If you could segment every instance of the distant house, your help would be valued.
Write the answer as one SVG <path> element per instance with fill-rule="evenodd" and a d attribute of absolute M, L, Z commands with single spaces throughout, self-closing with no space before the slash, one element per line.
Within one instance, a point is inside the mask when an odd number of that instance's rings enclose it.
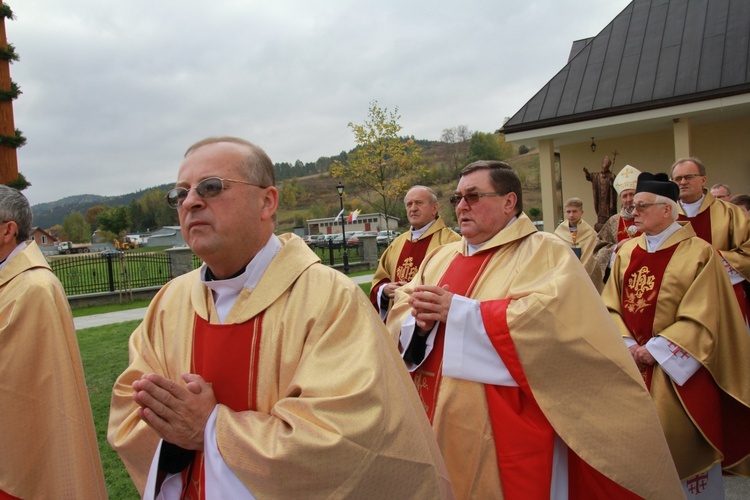
<path fill-rule="evenodd" d="M 156 247 L 165 246 L 174 247 L 185 246 L 186 244 L 181 234 L 180 226 L 164 226 L 151 232 L 146 243 L 143 245 L 146 247 Z"/>
<path fill-rule="evenodd" d="M 56 237 L 40 227 L 33 227 L 30 234 L 30 239 L 36 242 L 39 247 L 55 247 L 58 241 Z"/>
<path fill-rule="evenodd" d="M 351 231 L 377 231 L 386 230 L 386 219 L 384 214 L 380 213 L 370 213 L 366 214 L 359 214 L 356 221 L 352 222 L 345 221 L 347 234 Z M 342 233 L 342 227 L 341 219 L 338 220 L 334 217 L 327 217 L 329 218 L 310 219 L 306 221 L 308 228 L 308 234 L 314 235 L 321 234 L 325 234 Z M 394 230 L 398 227 L 399 221 L 398 217 L 388 216 L 388 229 Z"/>
<path fill-rule="evenodd" d="M 750 53 L 748 41 L 750 30 L 750 2 L 718 0 L 634 0 L 594 37 L 574 42 L 567 62 L 501 129 L 507 141 L 539 149 L 544 226 L 553 229 L 563 214 L 557 184 L 562 186 L 562 200 L 575 196 L 584 200 L 585 219 L 592 225 L 596 221 L 591 184 L 586 181 L 582 168 L 599 172 L 603 155 L 617 151 L 615 173 L 628 163 L 642 171 L 666 172 L 677 158 L 691 156 L 701 157 L 707 168 L 707 187 L 719 182 L 730 184 L 734 193 L 750 193 L 750 160 L 745 143 L 750 134 Z M 557 159 L 559 163 L 559 178 L 556 173 Z"/>

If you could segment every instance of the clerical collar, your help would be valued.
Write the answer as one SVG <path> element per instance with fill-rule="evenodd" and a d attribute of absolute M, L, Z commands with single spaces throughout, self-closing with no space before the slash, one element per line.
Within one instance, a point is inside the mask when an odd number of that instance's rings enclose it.
<path fill-rule="evenodd" d="M 475 245 L 474 245 L 467 242 L 467 252 L 468 256 L 471 256 L 482 248 L 489 240 Z M 518 219 L 518 216 L 514 216 L 506 225 L 503 229 L 508 227 Z"/>
<path fill-rule="evenodd" d="M 685 203 L 680 200 L 680 203 L 686 215 L 691 218 L 697 215 L 705 197 L 705 192 L 698 201 L 691 203 Z"/>
<path fill-rule="evenodd" d="M 250 290 L 255 288 L 271 261 L 281 248 L 281 243 L 277 236 L 272 234 L 267 243 L 240 272 L 225 280 L 212 280 L 208 275 L 208 267 L 204 264 L 201 270 L 201 280 L 212 292 L 220 322 L 224 323 L 236 300 L 244 287 Z"/>
<path fill-rule="evenodd" d="M 0 261 L 0 270 L 16 255 L 24 250 L 28 245 L 25 241 L 16 246 L 4 260 Z"/>
<path fill-rule="evenodd" d="M 410 229 L 411 233 L 411 241 L 415 241 L 422 237 L 427 231 L 434 223 L 437 219 L 434 219 L 434 220 L 430 222 L 421 228 L 417 230 L 416 231 L 413 227 Z"/>
<path fill-rule="evenodd" d="M 645 235 L 646 239 L 648 253 L 655 253 L 668 238 L 683 226 L 675 222 L 674 222 L 660 233 L 652 236 Z"/>
<path fill-rule="evenodd" d="M 578 229 L 577 225 L 570 225 L 569 223 L 569 227 L 570 231 L 577 231 Z"/>

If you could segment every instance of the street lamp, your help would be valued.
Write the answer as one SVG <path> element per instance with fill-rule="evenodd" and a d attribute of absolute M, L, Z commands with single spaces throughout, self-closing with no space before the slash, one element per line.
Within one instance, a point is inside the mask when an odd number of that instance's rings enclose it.
<path fill-rule="evenodd" d="M 344 269 L 344 273 L 347 274 L 349 273 L 349 268 L 348 255 L 346 243 L 347 243 L 345 231 L 345 220 L 343 200 L 344 186 L 340 181 L 336 187 L 340 200 L 341 213 L 342 235 L 343 257 Z"/>

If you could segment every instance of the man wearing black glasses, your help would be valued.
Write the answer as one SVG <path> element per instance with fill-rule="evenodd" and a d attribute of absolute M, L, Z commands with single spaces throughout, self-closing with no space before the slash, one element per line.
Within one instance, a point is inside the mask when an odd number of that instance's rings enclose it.
<path fill-rule="evenodd" d="M 261 149 L 241 139 L 227 137 L 204 140 L 189 148 L 179 171 L 177 182 L 166 201 L 178 210 L 182 234 L 189 246 L 205 263 L 202 268 L 167 283 L 152 302 L 144 320 L 130 339 L 130 367 L 115 381 L 108 438 L 122 458 L 139 491 L 149 498 L 160 492 L 167 498 L 292 498 L 315 497 L 363 498 L 375 491 L 387 497 L 434 498 L 450 497 L 450 485 L 445 468 L 414 389 L 384 326 L 360 288 L 341 273 L 325 266 L 297 235 L 274 235 L 278 192 L 274 186 L 273 163 Z"/>
<path fill-rule="evenodd" d="M 625 243 L 617 253 L 603 297 L 651 393 L 685 491 L 689 498 L 723 498 L 722 468 L 728 474 L 746 475 L 750 464 L 750 431 L 746 424 L 750 419 L 750 340 L 719 256 L 709 244 L 697 237 L 690 223 L 677 223 L 679 188 L 665 174 L 639 174 L 634 201 L 634 221 L 644 235 Z"/>
<path fill-rule="evenodd" d="M 98 449 L 92 414 L 72 316 L 64 290 L 36 243 L 29 240 L 32 216 L 28 200 L 18 190 L 0 184 L 0 409 L 0 444 L 0 498 L 79 498 L 102 499 L 108 497 Z"/>
<path fill-rule="evenodd" d="M 620 498 L 634 493 L 645 498 L 678 498 L 682 491 L 653 405 L 635 366 L 586 271 L 566 244 L 550 233 L 539 232 L 522 210 L 522 186 L 515 172 L 503 162 L 479 160 L 464 168 L 452 199 L 463 240 L 445 245 L 426 257 L 414 279 L 398 291 L 387 325 L 401 347 L 446 461 L 456 495 L 460 498 L 575 498 Z"/>
<path fill-rule="evenodd" d="M 705 188 L 706 178 L 706 168 L 700 159 L 694 157 L 679 159 L 673 164 L 670 171 L 671 178 L 679 186 L 679 204 L 680 212 L 679 221 L 690 221 L 698 237 L 710 243 L 721 255 L 723 264 L 733 286 L 736 298 L 749 329 L 750 328 L 750 222 L 739 207 L 718 200 Z"/>

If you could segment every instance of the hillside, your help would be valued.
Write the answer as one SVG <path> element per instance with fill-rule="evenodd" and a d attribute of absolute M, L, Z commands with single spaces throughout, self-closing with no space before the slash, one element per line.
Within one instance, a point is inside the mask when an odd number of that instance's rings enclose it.
<path fill-rule="evenodd" d="M 292 210 L 281 207 L 278 212 L 279 231 L 290 231 L 296 226 L 311 218 L 334 216 L 340 211 L 340 201 L 335 187 L 339 180 L 333 179 L 325 172 L 294 178 L 301 188 L 302 193 L 298 198 L 296 208 Z M 48 228 L 62 223 L 63 219 L 75 211 L 85 214 L 89 208 L 98 205 L 110 206 L 129 205 L 132 201 L 141 197 L 147 192 L 154 189 L 170 189 L 172 184 L 162 184 L 123 195 L 106 197 L 91 194 L 67 197 L 54 202 L 39 204 L 32 207 L 33 225 Z M 432 143 L 427 145 L 423 151 L 423 156 L 431 172 L 428 184 L 435 190 L 439 197 L 441 215 L 449 225 L 455 224 L 455 216 L 447 199 L 455 188 L 457 181 L 444 170 L 443 153 L 444 143 Z M 539 178 L 539 160 L 537 151 L 516 156 L 507 160 L 519 174 L 524 190 L 524 209 L 527 215 L 532 207 L 541 208 L 541 196 Z M 344 198 L 347 211 L 360 208 L 365 212 L 373 211 L 371 207 L 362 201 L 351 189 L 346 189 Z M 403 224 L 407 224 L 403 206 L 400 206 L 400 212 L 393 215 L 401 218 Z M 277 186 L 281 192 L 284 183 L 291 180 L 277 180 Z"/>

